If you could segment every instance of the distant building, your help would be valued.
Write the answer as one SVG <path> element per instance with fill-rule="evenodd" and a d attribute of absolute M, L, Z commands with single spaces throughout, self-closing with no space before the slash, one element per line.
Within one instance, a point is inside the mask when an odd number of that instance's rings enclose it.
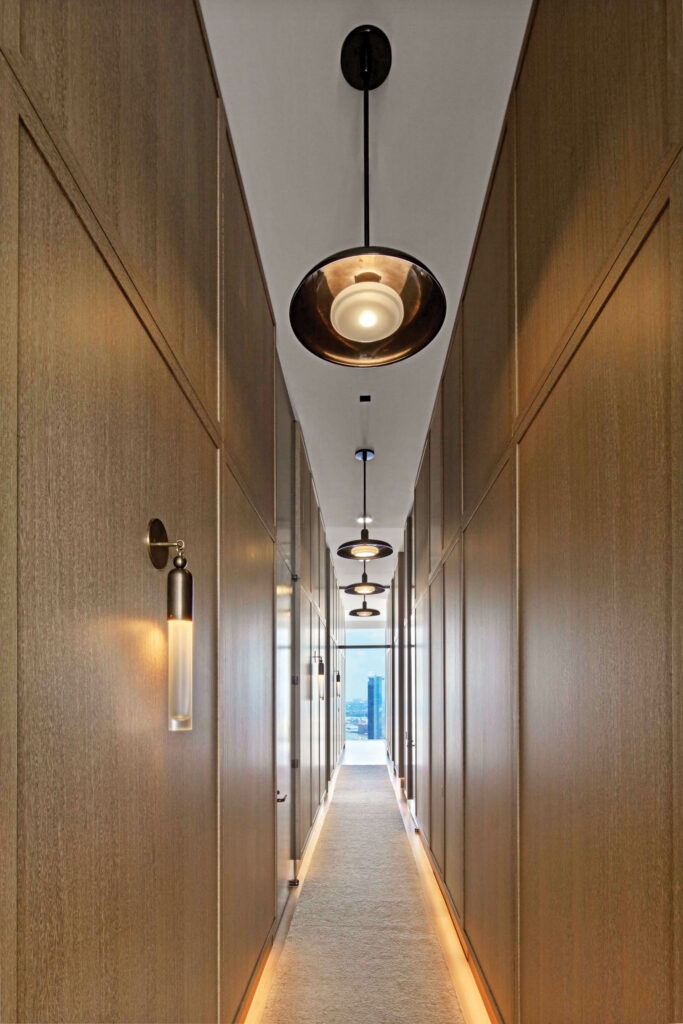
<path fill-rule="evenodd" d="M 384 737 L 384 678 L 379 676 L 372 676 L 368 678 L 368 698 L 367 705 L 368 709 L 367 713 L 368 717 L 368 739 L 380 739 Z"/>

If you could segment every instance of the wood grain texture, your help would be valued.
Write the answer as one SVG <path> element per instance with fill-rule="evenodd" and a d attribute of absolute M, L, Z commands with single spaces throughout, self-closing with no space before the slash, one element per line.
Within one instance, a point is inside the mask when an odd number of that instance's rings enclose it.
<path fill-rule="evenodd" d="M 19 342 L 19 563 L 18 867 L 18 1020 L 196 1021 L 216 1019 L 216 986 L 216 449 L 168 371 L 27 132 L 20 135 Z M 167 725 L 166 577 L 152 568 L 143 544 L 147 521 L 154 514 L 185 538 L 195 583 L 194 718 L 192 733 L 171 734 Z M 94 528 L 99 536 L 96 549 L 86 541 Z M 177 472 L 167 471 L 169 450 Z"/>
<path fill-rule="evenodd" d="M 18 271 L 19 179 L 18 114 L 4 65 L 0 69 L 0 180 L 3 184 L 0 194 L 0 359 L 2 366 L 0 381 L 0 534 L 6 538 L 17 538 L 17 456 L 18 434 L 17 373 L 18 353 Z M 18 612 L 17 573 L 17 549 L 15 543 L 4 543 L 0 548 L 0 572 L 5 583 L 0 590 L 0 628 L 3 638 L 3 656 L 0 661 L 0 1019 L 4 1022 L 17 1020 L 16 992 L 17 820 L 17 616 Z"/>
<path fill-rule="evenodd" d="M 429 587 L 430 603 L 430 680 L 431 730 L 430 757 L 430 828 L 431 850 L 443 876 L 445 868 L 445 735 L 444 672 L 444 571 L 440 569 Z"/>
<path fill-rule="evenodd" d="M 677 104 L 668 97 L 667 69 L 680 64 L 680 53 L 669 59 L 667 37 L 668 4 L 660 0 L 602 0 L 598 3 L 559 5 L 551 0 L 542 0 L 538 5 L 516 91 L 517 159 L 517 243 L 520 409 L 527 404 L 564 332 L 618 240 L 641 195 L 651 183 L 672 143 L 681 144 Z"/>
<path fill-rule="evenodd" d="M 434 572 L 440 563 L 443 547 L 443 427 L 442 404 L 442 390 L 439 386 L 433 410 L 429 433 L 429 529 L 430 561 L 429 569 L 430 574 Z"/>
<path fill-rule="evenodd" d="M 444 877 L 454 905 L 461 921 L 464 913 L 464 726 L 463 646 L 462 631 L 462 544 L 458 541 L 444 564 L 444 627 L 445 731 L 445 853 Z"/>
<path fill-rule="evenodd" d="M 310 493 L 309 497 L 311 530 L 310 537 L 310 557 L 311 573 L 310 592 L 314 605 L 319 609 L 320 601 L 320 545 L 319 541 L 320 517 L 315 488 L 311 475 L 310 484 Z M 316 634 L 314 650 L 318 651 Z"/>
<path fill-rule="evenodd" d="M 462 511 L 462 443 L 462 386 L 461 377 L 462 355 L 462 316 L 456 323 L 445 365 L 442 383 L 443 451 L 442 467 L 443 475 L 443 547 L 446 552 L 460 530 Z"/>
<path fill-rule="evenodd" d="M 222 1020 L 233 1020 L 276 913 L 276 847 L 275 824 L 273 629 L 274 543 L 231 473 L 224 469 L 221 484 L 221 566 L 219 700 L 221 841 L 220 845 L 221 937 L 220 994 Z"/>
<path fill-rule="evenodd" d="M 429 593 L 428 590 L 417 603 L 415 611 L 415 772 L 414 789 L 417 821 L 428 845 L 431 832 L 430 809 L 431 783 L 430 779 L 431 745 L 430 655 L 430 608 Z"/>
<path fill-rule="evenodd" d="M 413 510 L 407 518 L 404 534 L 404 549 L 406 556 L 405 581 L 405 610 L 404 629 L 405 643 L 404 652 L 406 699 L 405 749 L 406 767 L 405 793 L 408 800 L 415 800 L 415 759 L 416 755 L 415 736 L 415 662 L 414 604 L 415 598 Z"/>
<path fill-rule="evenodd" d="M 515 684 L 512 671 L 515 581 L 514 475 L 512 465 L 508 462 L 475 514 L 464 535 L 465 625 L 465 928 L 506 1024 L 515 1022 L 516 862 Z"/>
<path fill-rule="evenodd" d="M 415 588 L 415 602 L 419 600 L 426 591 L 428 584 L 430 561 L 430 447 L 428 437 L 416 482 L 413 508 L 414 536 Z"/>
<path fill-rule="evenodd" d="M 663 213 L 520 445 L 521 781 L 521 935 L 522 1017 L 525 1022 L 599 1020 L 609 1024 L 646 1024 L 677 1019 L 673 1002 L 672 893 L 671 434 L 671 309 L 669 214 Z"/>
<path fill-rule="evenodd" d="M 293 591 L 290 568 L 280 554 L 276 552 L 276 586 L 275 607 L 276 611 L 275 656 L 276 687 L 275 706 L 275 739 L 276 787 L 280 798 L 285 797 L 284 802 L 277 804 L 277 915 L 281 914 L 289 895 L 289 882 L 294 876 L 293 854 L 294 796 L 292 784 L 292 708 L 293 632 Z"/>
<path fill-rule="evenodd" d="M 311 637 L 312 655 L 310 697 L 311 734 L 310 746 L 311 778 L 311 802 L 309 811 L 311 823 L 315 817 L 320 795 L 320 711 L 318 662 L 320 638 L 319 619 L 316 609 L 312 606 L 311 615 Z"/>
<path fill-rule="evenodd" d="M 296 534 L 298 539 L 296 561 L 296 571 L 300 578 L 302 586 L 310 593 L 311 587 L 311 535 L 312 531 L 311 518 L 311 476 L 303 436 L 297 423 L 296 430 L 296 495 L 297 499 L 296 518 Z"/>
<path fill-rule="evenodd" d="M 280 364 L 276 357 L 275 384 L 276 402 L 276 540 L 279 551 L 291 571 L 294 571 L 293 555 L 294 541 L 293 542 L 295 507 L 294 480 L 294 419 L 285 381 Z"/>
<path fill-rule="evenodd" d="M 297 834 L 298 854 L 300 859 L 312 821 L 312 779 L 311 755 L 312 709 L 311 693 L 312 685 L 312 612 L 310 600 L 300 586 L 298 590 L 300 603 L 299 624 L 299 723 L 297 734 L 297 746 L 298 750 L 295 754 L 299 761 L 299 782 L 296 812 L 299 825 Z"/>
<path fill-rule="evenodd" d="M 515 377 L 514 322 L 514 221 L 513 212 L 514 192 L 514 138 L 508 129 L 504 136 L 463 300 L 462 314 L 463 332 L 463 479 L 465 512 L 471 511 L 481 497 L 511 437 L 514 414 Z"/>
<path fill-rule="evenodd" d="M 274 378 L 275 344 L 274 327 L 236 170 L 230 154 L 227 137 L 223 134 L 221 141 L 221 211 L 223 247 L 222 288 L 223 319 L 221 373 L 221 421 L 224 444 L 231 464 L 236 468 L 240 481 L 268 528 L 274 529 L 274 417 L 275 387 Z"/>
<path fill-rule="evenodd" d="M 397 636 L 396 657 L 398 678 L 397 683 L 398 704 L 396 715 L 397 736 L 396 738 L 397 756 L 396 766 L 400 778 L 405 780 L 406 774 L 406 748 L 405 744 L 406 726 L 407 697 L 405 648 L 406 644 L 406 630 L 405 613 L 406 597 L 405 593 L 406 583 L 406 556 L 404 551 L 398 553 L 398 560 L 396 580 L 397 599 L 396 604 L 397 625 L 396 638 Z"/>
<path fill-rule="evenodd" d="M 319 579 L 318 602 L 321 617 L 324 622 L 326 615 L 326 594 L 327 582 L 326 578 L 327 562 L 327 548 L 324 523 L 319 505 L 318 508 L 318 535 L 319 551 L 318 555 L 319 565 Z"/>
<path fill-rule="evenodd" d="M 155 318 L 212 414 L 217 414 L 217 217 L 216 190 L 217 170 L 216 93 L 194 4 L 183 0 L 103 0 L 95 5 L 84 0 L 21 0 L 19 11 L 19 57 L 22 77 L 43 108 L 46 123 L 54 124 L 79 167 L 79 184 L 105 225 L 152 310 Z"/>

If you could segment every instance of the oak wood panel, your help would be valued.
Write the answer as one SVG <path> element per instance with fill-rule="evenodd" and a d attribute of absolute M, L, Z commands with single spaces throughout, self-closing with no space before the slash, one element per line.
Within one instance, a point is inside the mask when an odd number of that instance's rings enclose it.
<path fill-rule="evenodd" d="M 18 1020 L 194 1021 L 215 1019 L 216 995 L 216 451 L 32 141 L 24 130 L 20 131 L 18 569 L 19 591 L 18 844 Z M 171 534 L 183 533 L 195 582 L 194 717 L 192 733 L 170 734 L 167 724 L 166 576 L 152 568 L 142 542 L 149 517 L 161 516 Z"/>
<path fill-rule="evenodd" d="M 430 817 L 431 704 L 430 693 L 430 606 L 429 595 L 427 591 L 416 605 L 415 614 L 415 773 L 414 790 L 417 820 L 427 842 L 429 844 L 431 824 Z"/>
<path fill-rule="evenodd" d="M 17 448 L 18 428 L 17 379 L 19 180 L 18 117 L 7 75 L 0 68 L 0 176 L 3 186 L 0 191 L 0 360 L 2 367 L 0 381 L 0 535 L 6 538 L 17 538 Z M 5 584 L 0 590 L 0 628 L 3 638 L 3 654 L 0 663 L 0 854 L 0 1021 L 17 1021 L 16 995 L 17 817 L 17 622 L 18 607 L 17 581 L 17 551 L 15 542 L 5 542 L 0 548 L 0 571 Z"/>
<path fill-rule="evenodd" d="M 520 409 L 528 403 L 545 367 L 620 236 L 641 195 L 652 182 L 671 144 L 681 142 L 676 102 L 668 92 L 667 74 L 680 65 L 680 53 L 668 57 L 667 32 L 668 4 L 657 0 L 603 0 L 599 3 L 559 5 L 551 0 L 540 0 L 536 13 L 516 91 L 517 177 L 517 245 Z"/>
<path fill-rule="evenodd" d="M 669 212 L 662 214 L 520 445 L 521 798 L 521 1017 L 526 1022 L 593 1020 L 616 1024 L 646 1024 L 679 1019 L 681 1008 L 674 1005 L 672 850 L 672 752 L 671 319 Z"/>
<path fill-rule="evenodd" d="M 279 361 L 276 359 L 275 387 L 276 393 L 276 539 L 279 551 L 291 571 L 293 571 L 293 539 L 295 506 L 294 483 L 294 419 L 286 385 Z"/>
<path fill-rule="evenodd" d="M 445 868 L 445 725 L 444 682 L 444 571 L 440 569 L 430 585 L 430 670 L 431 724 L 430 765 L 430 826 L 431 850 L 443 876 Z"/>
<path fill-rule="evenodd" d="M 318 679 L 319 737 L 319 787 L 318 792 L 319 800 L 323 799 L 327 786 L 327 758 L 326 754 L 327 736 L 327 702 L 325 698 L 325 691 L 326 679 L 324 675 Z M 325 626 L 321 619 L 320 624 L 320 641 L 325 671 L 327 671 L 327 660 L 325 656 Z"/>
<path fill-rule="evenodd" d="M 310 544 L 310 558 L 311 572 L 310 593 L 315 606 L 319 608 L 320 602 L 320 545 L 319 541 L 320 517 L 315 488 L 311 475 L 310 484 L 310 521 L 311 525 Z M 313 646 L 317 652 L 317 636 Z"/>
<path fill-rule="evenodd" d="M 460 316 L 455 327 L 445 365 L 442 384 L 443 448 L 442 467 L 443 477 L 443 547 L 446 552 L 460 529 L 462 509 L 462 471 L 461 460 L 462 456 L 461 433 L 462 401 L 461 397 L 462 321 Z"/>
<path fill-rule="evenodd" d="M 516 790 L 515 765 L 515 681 L 512 669 L 513 646 L 515 562 L 514 480 L 512 464 L 508 462 L 475 514 L 464 535 L 465 627 L 465 924 L 467 933 L 506 1024 L 515 1021 L 515 988 Z"/>
<path fill-rule="evenodd" d="M 292 682 L 293 660 L 293 592 L 290 569 L 280 554 L 276 553 L 276 646 L 275 669 L 276 673 L 275 728 L 276 786 L 284 802 L 277 804 L 277 914 L 281 914 L 289 895 L 289 881 L 294 877 L 293 852 L 294 798 L 292 772 Z"/>
<path fill-rule="evenodd" d="M 233 1020 L 276 913 L 276 873 L 273 642 L 274 545 L 271 538 L 231 473 L 223 470 L 221 486 L 221 570 L 219 699 L 220 739 L 220 842 L 221 942 L 220 989 L 221 1019 Z"/>
<path fill-rule="evenodd" d="M 443 435 L 442 390 L 440 386 L 437 392 L 430 425 L 429 436 L 429 517 L 430 573 L 434 572 L 440 562 L 443 548 Z"/>
<path fill-rule="evenodd" d="M 514 268 L 513 255 L 514 233 L 513 202 L 514 169 L 513 136 L 509 129 L 505 131 L 463 301 L 462 313 L 463 419 L 463 482 L 465 511 L 471 511 L 482 494 L 511 437 L 515 399 L 514 294 Z"/>
<path fill-rule="evenodd" d="M 404 534 L 404 550 L 406 555 L 405 576 L 404 635 L 405 639 L 404 654 L 406 696 L 405 747 L 406 772 L 405 781 L 405 792 L 408 800 L 415 800 L 415 759 L 416 755 L 415 736 L 415 645 L 414 622 L 414 596 L 415 592 L 414 571 L 414 544 L 413 509 L 410 514 L 407 519 Z"/>
<path fill-rule="evenodd" d="M 236 468 L 241 482 L 266 524 L 272 529 L 274 525 L 274 466 L 275 338 L 273 322 L 236 170 L 230 154 L 227 135 L 221 135 L 221 208 L 223 257 L 221 274 L 223 319 L 221 373 L 221 417 L 224 442 L 230 463 Z"/>
<path fill-rule="evenodd" d="M 405 618 L 406 596 L 406 554 L 404 550 L 398 554 L 396 582 L 397 597 L 396 608 L 397 619 L 396 650 L 396 659 L 398 678 L 398 703 L 396 721 L 397 728 L 396 745 L 397 768 L 400 779 L 406 780 L 406 754 L 407 702 L 406 659 L 405 653 L 406 641 L 406 625 Z"/>
<path fill-rule="evenodd" d="M 296 560 L 297 564 L 297 572 L 304 588 L 310 592 L 311 588 L 311 535 L 312 531 L 311 516 L 311 476 L 302 433 L 297 423 L 296 432 L 297 487 L 296 526 L 298 539 Z"/>
<path fill-rule="evenodd" d="M 415 595 L 415 601 L 418 601 L 427 589 L 429 574 L 430 560 L 430 445 L 428 436 L 415 487 L 413 518 L 414 522 Z"/>
<path fill-rule="evenodd" d="M 458 541 L 444 564 L 444 615 L 445 743 L 445 880 L 456 910 L 462 921 L 464 908 L 464 710 L 461 570 L 462 566 L 462 545 Z"/>
<path fill-rule="evenodd" d="M 319 525 L 318 530 L 319 554 L 319 565 L 320 569 L 319 582 L 319 607 L 321 615 L 324 621 L 326 615 L 326 603 L 327 581 L 326 577 L 327 561 L 327 549 L 324 522 L 323 522 L 321 510 L 318 508 Z"/>
<path fill-rule="evenodd" d="M 321 702 L 319 696 L 320 685 L 318 671 L 319 665 L 320 623 L 316 609 L 313 606 L 311 614 L 311 643 L 315 657 L 312 659 L 310 701 L 311 729 L 311 796 L 310 817 L 311 821 L 314 819 L 319 801 L 320 785 L 320 706 Z"/>
<path fill-rule="evenodd" d="M 214 417 L 217 411 L 217 168 L 216 93 L 195 6 L 185 0 L 133 0 L 125 4 L 110 0 L 97 3 L 20 0 L 19 71 L 48 126 L 54 124 L 62 137 L 58 145 L 73 154 L 80 184 L 153 311 L 155 317 Z"/>
<path fill-rule="evenodd" d="M 299 725 L 297 738 L 299 767 L 299 786 L 297 794 L 298 840 L 300 857 L 312 822 L 311 808 L 312 804 L 311 761 L 312 709 L 311 693 L 312 681 L 312 613 L 310 601 L 301 588 L 299 588 L 300 602 L 299 627 Z"/>

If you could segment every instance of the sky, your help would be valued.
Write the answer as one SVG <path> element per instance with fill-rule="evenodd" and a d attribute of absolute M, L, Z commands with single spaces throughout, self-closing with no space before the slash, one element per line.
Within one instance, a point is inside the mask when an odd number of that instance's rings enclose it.
<path fill-rule="evenodd" d="M 346 700 L 367 699 L 367 677 L 377 675 L 385 677 L 386 651 L 383 647 L 375 650 L 346 650 Z M 383 628 L 378 630 L 367 629 L 346 631 L 346 644 L 385 644 L 385 632 Z"/>

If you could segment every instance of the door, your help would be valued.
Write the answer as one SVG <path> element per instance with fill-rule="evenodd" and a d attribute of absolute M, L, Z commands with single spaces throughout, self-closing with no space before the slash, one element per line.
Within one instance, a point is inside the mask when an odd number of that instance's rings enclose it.
<path fill-rule="evenodd" d="M 276 559 L 276 657 L 275 662 L 276 684 L 276 714 L 275 718 L 276 740 L 277 832 L 277 885 L 278 917 L 282 912 L 288 896 L 290 880 L 294 877 L 295 866 L 293 862 L 294 791 L 292 773 L 292 630 L 293 590 L 290 572 L 284 561 L 278 553 Z"/>

